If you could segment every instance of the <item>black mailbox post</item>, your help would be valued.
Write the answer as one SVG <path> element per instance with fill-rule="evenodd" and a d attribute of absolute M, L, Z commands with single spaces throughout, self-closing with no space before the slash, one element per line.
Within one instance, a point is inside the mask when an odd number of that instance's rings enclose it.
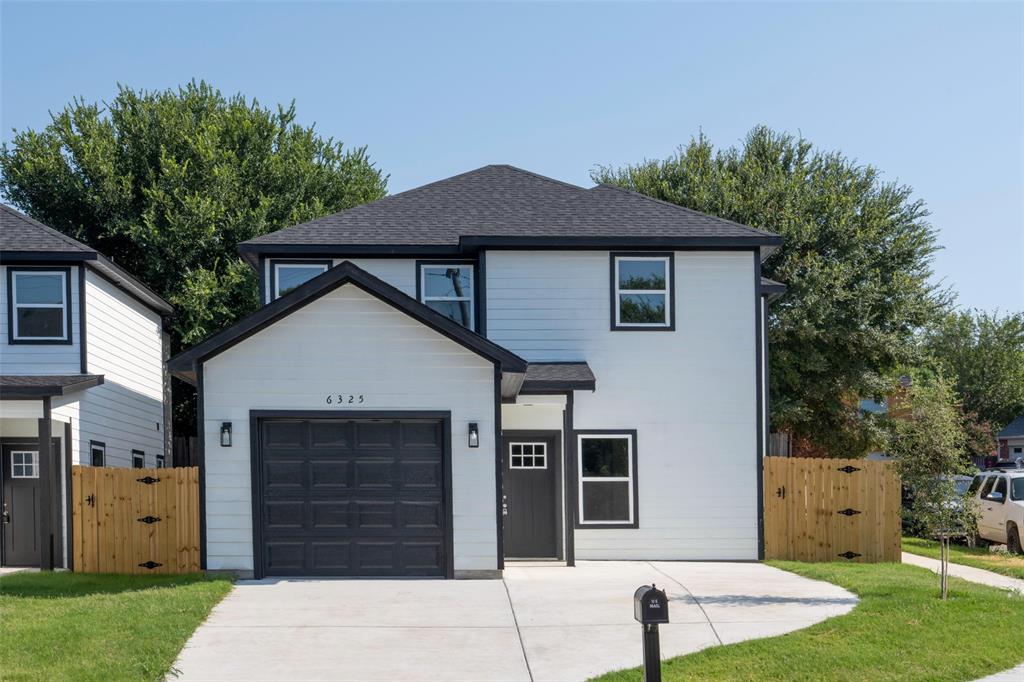
<path fill-rule="evenodd" d="M 634 594 L 634 617 L 643 627 L 643 646 L 644 676 L 645 682 L 661 682 L 660 645 L 658 625 L 669 622 L 668 605 L 668 598 L 664 591 L 657 589 L 655 584 L 639 586 Z"/>

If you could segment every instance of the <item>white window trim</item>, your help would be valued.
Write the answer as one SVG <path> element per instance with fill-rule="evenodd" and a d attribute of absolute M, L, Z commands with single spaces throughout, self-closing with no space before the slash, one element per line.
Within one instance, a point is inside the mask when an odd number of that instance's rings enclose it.
<path fill-rule="evenodd" d="M 39 479 L 39 456 L 38 451 L 19 450 L 11 451 L 11 479 Z M 21 475 L 15 474 L 15 455 L 27 455 L 31 455 L 30 467 L 31 466 L 32 475 Z M 24 467 L 25 463 L 18 463 L 17 466 Z"/>
<path fill-rule="evenodd" d="M 16 270 L 11 273 L 11 290 L 13 339 L 17 341 L 67 341 L 69 331 L 68 327 L 67 272 L 62 270 L 47 271 L 43 270 Z M 18 310 L 24 308 L 37 308 L 58 309 L 62 310 L 61 321 L 63 334 L 59 336 L 21 336 L 18 327 Z M 61 279 L 60 289 L 62 302 L 58 304 L 28 303 L 19 303 L 17 295 L 18 280 L 22 277 L 43 276 L 52 276 L 57 274 Z"/>
<path fill-rule="evenodd" d="M 157 454 L 155 457 L 156 464 L 156 468 L 166 468 L 166 458 L 164 454 Z"/>
<path fill-rule="evenodd" d="M 543 442 L 534 442 L 517 441 L 509 443 L 509 468 L 513 470 L 544 470 L 548 468 L 548 454 L 546 446 L 547 444 Z M 535 464 L 530 466 L 513 466 L 512 461 L 512 457 L 522 457 L 527 456 L 534 458 L 534 463 L 538 456 L 542 457 L 544 462 L 543 466 L 536 466 Z M 512 455 L 512 447 L 517 445 L 522 446 L 526 445 L 534 447 L 532 455 Z M 541 449 L 540 455 L 537 452 L 538 445 Z"/>
<path fill-rule="evenodd" d="M 615 326 L 623 328 L 666 328 L 672 326 L 672 313 L 671 290 L 673 285 L 672 278 L 671 258 L 667 256 L 614 256 L 615 266 L 614 270 L 615 304 Z M 621 261 L 659 261 L 664 263 L 666 287 L 660 290 L 646 289 L 642 290 L 620 289 L 619 265 Z M 663 294 L 665 298 L 665 321 L 661 323 L 645 323 L 621 322 L 621 294 L 633 294 L 637 295 L 646 294 Z"/>
<path fill-rule="evenodd" d="M 301 263 L 273 262 L 273 273 L 274 290 L 272 293 L 272 300 L 275 300 L 281 296 L 280 291 L 280 271 L 282 268 L 305 269 L 320 268 L 320 275 L 327 271 L 331 266 L 325 263 Z"/>
<path fill-rule="evenodd" d="M 475 269 L 472 264 L 464 263 L 431 263 L 421 263 L 419 270 L 421 298 L 420 302 L 425 304 L 429 301 L 464 302 L 469 302 L 469 317 L 470 323 L 468 328 L 475 331 L 475 303 L 474 299 L 475 287 Z M 469 296 L 427 296 L 426 277 L 427 269 L 454 268 L 469 270 Z"/>
<path fill-rule="evenodd" d="M 131 453 L 132 461 L 132 465 L 135 469 L 135 462 L 137 457 L 141 460 L 142 466 L 136 468 L 146 468 L 146 461 L 145 452 L 140 450 L 132 450 Z"/>
<path fill-rule="evenodd" d="M 619 434 L 601 433 L 577 434 L 577 441 L 578 503 L 579 525 L 617 525 L 628 526 L 634 524 L 634 488 L 633 481 L 635 474 L 633 467 L 633 435 L 626 433 Z M 628 482 L 628 504 L 629 516 L 627 520 L 586 520 L 584 516 L 584 507 L 583 492 L 584 482 Z M 619 439 L 627 441 L 627 460 L 629 475 L 625 477 L 584 477 L 583 472 L 583 443 L 584 439 L 601 440 Z"/>

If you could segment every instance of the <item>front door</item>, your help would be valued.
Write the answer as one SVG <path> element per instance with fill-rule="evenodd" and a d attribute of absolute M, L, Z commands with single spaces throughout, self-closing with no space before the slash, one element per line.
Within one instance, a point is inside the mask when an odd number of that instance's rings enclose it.
<path fill-rule="evenodd" d="M 558 486 L 561 465 L 558 432 L 505 432 L 503 439 L 503 511 L 504 553 L 507 558 L 560 558 L 560 523 Z"/>
<path fill-rule="evenodd" d="M 0 449 L 2 453 L 2 522 L 3 560 L 6 566 L 38 566 L 40 562 L 39 533 L 37 522 L 39 511 L 40 486 L 38 445 L 28 444 L 5 444 Z"/>

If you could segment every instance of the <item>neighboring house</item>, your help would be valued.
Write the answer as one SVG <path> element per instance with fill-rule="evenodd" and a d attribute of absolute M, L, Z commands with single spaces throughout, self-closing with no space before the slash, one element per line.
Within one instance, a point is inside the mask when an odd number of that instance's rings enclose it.
<path fill-rule="evenodd" d="M 70 465 L 158 467 L 166 462 L 169 440 L 169 378 L 165 366 L 167 342 L 162 319 L 173 311 L 168 304 L 100 253 L 6 206 L 0 205 L 0 497 L 3 517 L 0 563 L 14 566 L 71 567 L 70 504 Z"/>
<path fill-rule="evenodd" d="M 778 236 L 602 184 L 589 190 L 507 166 L 489 166 L 245 242 L 238 249 L 259 274 L 264 308 L 171 360 L 171 371 L 199 387 L 203 567 L 263 575 L 495 575 L 508 559 L 618 559 L 755 560 L 762 556 L 761 462 L 767 431 L 765 316 L 768 298 L 783 287 L 760 277 L 761 263 L 782 241 Z"/>
<path fill-rule="evenodd" d="M 998 454 L 1000 459 L 1012 461 L 1024 456 L 1024 413 L 1015 419 L 997 434 L 998 450 Z"/>

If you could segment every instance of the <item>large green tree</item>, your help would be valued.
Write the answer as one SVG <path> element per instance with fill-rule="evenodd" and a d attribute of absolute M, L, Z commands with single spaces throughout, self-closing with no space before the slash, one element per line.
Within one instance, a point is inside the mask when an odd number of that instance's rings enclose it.
<path fill-rule="evenodd" d="M 927 328 L 923 335 L 924 347 L 945 375 L 953 379 L 955 389 L 967 412 L 975 414 L 978 421 L 990 424 L 997 431 L 1024 412 L 1024 313 L 1002 315 L 981 311 L 955 311 L 939 319 Z"/>
<path fill-rule="evenodd" d="M 379 198 L 385 195 L 387 178 L 370 161 L 364 148 L 346 149 L 340 142 L 321 136 L 313 127 L 297 124 L 295 106 L 268 108 L 241 95 L 227 97 L 206 83 L 195 83 L 162 91 L 139 91 L 122 85 L 113 101 L 102 105 L 73 100 L 41 130 L 19 130 L 0 153 L 0 188 L 7 200 L 40 221 L 107 254 L 177 307 L 170 326 L 173 350 L 181 350 L 257 308 L 259 304 L 254 274 L 235 254 L 238 242 L 287 226 Z"/>
<path fill-rule="evenodd" d="M 857 164 L 838 153 L 818 150 L 807 140 L 757 126 L 740 146 L 716 150 L 703 133 L 668 158 L 622 167 L 599 167 L 592 173 L 595 181 L 619 185 L 663 200 L 781 234 L 786 243 L 763 264 L 763 275 L 787 284 L 787 293 L 770 308 L 772 426 L 785 429 L 836 456 L 854 456 L 883 443 L 882 420 L 862 419 L 857 399 L 882 396 L 890 390 L 895 370 L 914 361 L 914 331 L 936 317 L 946 304 L 945 295 L 929 282 L 930 262 L 938 246 L 923 201 L 914 198 L 909 187 L 883 181 L 877 168 Z"/>

